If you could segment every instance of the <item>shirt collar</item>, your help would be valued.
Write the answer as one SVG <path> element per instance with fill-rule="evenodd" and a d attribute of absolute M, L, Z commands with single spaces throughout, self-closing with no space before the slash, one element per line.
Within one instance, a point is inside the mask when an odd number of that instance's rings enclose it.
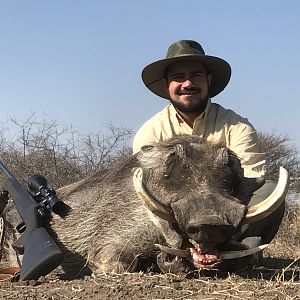
<path fill-rule="evenodd" d="M 205 118 L 205 117 L 208 113 L 210 109 L 211 105 L 211 100 L 209 97 L 207 104 L 207 105 L 204 111 L 195 119 L 194 124 L 194 125 Z M 186 123 L 184 119 L 181 116 L 176 110 L 172 104 L 170 104 L 170 109 L 171 115 L 175 116 L 175 117 L 179 124 L 184 123 Z"/>

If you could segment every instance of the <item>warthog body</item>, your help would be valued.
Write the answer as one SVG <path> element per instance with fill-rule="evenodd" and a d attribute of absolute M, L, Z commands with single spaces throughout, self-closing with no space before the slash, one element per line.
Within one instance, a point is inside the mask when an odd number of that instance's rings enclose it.
<path fill-rule="evenodd" d="M 64 219 L 54 216 L 50 225 L 52 234 L 65 253 L 63 267 L 67 273 L 78 274 L 86 265 L 94 272 L 112 272 L 134 271 L 141 268 L 146 269 L 158 261 L 158 266 L 164 271 L 180 270 L 216 266 L 222 266 L 222 261 L 217 256 L 218 250 L 232 250 L 236 247 L 235 234 L 240 227 L 247 212 L 246 202 L 242 203 L 258 186 L 257 181 L 243 178 L 243 172 L 238 160 L 232 152 L 220 146 L 203 142 L 198 136 L 178 136 L 166 142 L 144 147 L 139 153 L 120 163 L 111 169 L 60 189 L 58 194 L 72 209 L 69 215 Z M 170 213 L 167 217 L 144 203 L 138 195 L 133 182 L 133 172 L 141 167 L 143 184 L 153 199 Z M 177 249 L 190 249 L 191 253 L 190 257 L 173 259 L 171 254 L 166 255 L 155 244 Z"/>

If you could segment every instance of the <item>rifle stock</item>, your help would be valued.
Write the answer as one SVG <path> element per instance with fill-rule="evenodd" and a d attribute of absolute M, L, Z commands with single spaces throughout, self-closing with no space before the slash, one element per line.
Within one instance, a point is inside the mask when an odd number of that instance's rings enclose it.
<path fill-rule="evenodd" d="M 37 279 L 41 276 L 45 276 L 59 266 L 62 261 L 63 257 L 62 253 L 48 233 L 44 227 L 40 227 L 35 229 L 31 230 L 26 239 L 26 244 L 24 248 L 24 252 L 21 270 L 20 275 L 20 280 L 26 280 Z"/>
<path fill-rule="evenodd" d="M 6 178 L 4 183 L 4 187 L 9 193 L 20 216 L 25 224 L 25 230 L 17 241 L 12 244 L 17 253 L 23 255 L 21 270 L 20 275 L 20 280 L 28 280 L 37 279 L 41 276 L 46 275 L 57 267 L 63 261 L 63 254 L 47 231 L 43 226 L 43 220 L 45 216 L 43 216 L 43 208 L 34 198 L 31 194 L 15 177 L 0 160 L 0 168 Z"/>

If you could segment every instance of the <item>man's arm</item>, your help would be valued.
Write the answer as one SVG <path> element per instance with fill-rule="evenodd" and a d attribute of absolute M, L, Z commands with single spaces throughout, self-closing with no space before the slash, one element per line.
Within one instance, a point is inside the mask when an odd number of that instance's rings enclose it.
<path fill-rule="evenodd" d="M 256 131 L 253 126 L 249 123 L 240 123 L 231 128 L 229 148 L 234 151 L 241 161 L 242 166 L 244 169 L 246 177 L 257 177 L 264 176 L 265 173 L 264 168 L 266 158 L 264 153 L 261 148 L 259 139 Z"/>

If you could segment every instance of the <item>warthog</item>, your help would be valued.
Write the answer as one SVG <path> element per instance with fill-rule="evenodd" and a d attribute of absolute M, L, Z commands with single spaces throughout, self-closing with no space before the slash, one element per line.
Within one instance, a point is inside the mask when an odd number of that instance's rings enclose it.
<path fill-rule="evenodd" d="M 54 216 L 50 225 L 50 231 L 66 256 L 62 265 L 66 273 L 78 274 L 85 266 L 95 273 L 102 272 L 117 272 L 146 270 L 152 266 L 157 266 L 163 271 L 185 271 L 202 268 L 220 268 L 226 260 L 250 254 L 258 250 L 246 249 L 235 237 L 242 224 L 259 220 L 278 207 L 283 200 L 287 191 L 287 175 L 285 170 L 281 168 L 281 175 L 276 191 L 260 205 L 248 208 L 246 204 L 251 194 L 264 182 L 260 179 L 245 178 L 239 161 L 233 152 L 222 146 L 205 142 L 196 136 L 177 136 L 167 141 L 143 147 L 141 151 L 104 172 L 94 174 L 88 178 L 62 188 L 58 192 L 60 196 L 72 209 L 68 216 L 64 219 Z M 241 249 L 245 251 L 231 251 Z"/>

